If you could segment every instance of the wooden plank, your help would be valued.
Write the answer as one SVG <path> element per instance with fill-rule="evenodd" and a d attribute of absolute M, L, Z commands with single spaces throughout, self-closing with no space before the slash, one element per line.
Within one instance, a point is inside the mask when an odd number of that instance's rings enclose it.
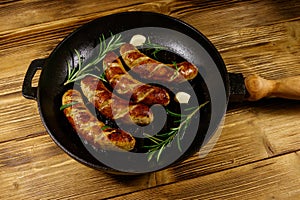
<path fill-rule="evenodd" d="M 58 31 L 52 30 L 52 33 L 62 35 L 65 31 L 70 32 L 70 29 L 74 29 L 80 25 L 98 17 L 118 12 L 136 10 L 145 10 L 142 8 L 147 8 L 147 10 L 159 12 L 179 18 L 193 25 L 201 31 L 203 30 L 207 36 L 216 35 L 218 31 L 223 35 L 227 35 L 228 30 L 237 30 L 239 35 L 252 33 L 253 34 L 258 26 L 264 26 L 272 24 L 276 19 L 276 24 L 279 21 L 291 21 L 296 19 L 299 15 L 297 11 L 299 4 L 293 3 L 281 5 L 279 11 L 283 14 L 274 16 L 274 4 L 267 1 L 251 2 L 243 2 L 234 4 L 235 1 L 225 1 L 220 4 L 211 2 L 202 5 L 196 2 L 184 3 L 185 4 L 175 1 L 171 1 L 167 4 L 160 2 L 142 2 L 136 1 L 136 2 L 114 11 L 108 11 L 103 13 L 93 12 L 89 12 L 80 17 L 69 14 L 63 17 L 60 15 L 56 15 L 55 12 L 59 12 L 59 6 L 65 6 L 62 4 L 57 5 L 50 7 L 51 11 L 47 7 L 47 12 L 54 12 L 52 17 L 57 16 L 57 18 L 42 20 L 27 27 L 19 29 L 18 27 L 4 31 L 0 34 L 1 42 L 7 45 L 9 45 L 18 38 L 20 39 L 43 39 L 43 36 L 51 26 L 55 26 Z M 35 13 L 43 12 L 44 6 L 37 5 L 33 6 L 34 3 L 29 3 L 28 2 L 17 8 L 29 10 L 30 6 L 35 9 Z M 201 13 L 194 10 L 199 9 L 204 6 L 212 9 L 201 10 Z M 91 6 L 92 10 L 98 8 L 91 4 L 84 2 L 85 5 Z M 232 16 L 240 17 L 239 13 L 243 13 L 242 19 L 233 19 Z M 30 32 L 27 38 L 22 37 L 23 33 Z M 77 12 L 71 10 L 68 12 L 72 12 L 79 14 L 81 10 Z M 79 7 L 83 2 L 77 1 Z M 76 10 L 76 4 L 71 8 Z M 176 10 L 172 10 L 173 6 L 177 8 Z M 249 23 L 246 27 L 245 25 L 245 21 Z M 237 23 L 230 23 L 233 20 Z M 101 9 L 107 5 L 102 5 Z M 227 13 L 232 13 L 232 15 L 227 15 Z M 247 28 L 253 29 L 255 30 L 247 30 Z M 229 37 L 226 41 L 231 41 Z M 217 12 L 216 11 L 216 6 L 218 7 Z M 86 12 L 85 8 L 82 12 Z M 264 16 L 260 14 L 264 12 Z M 218 20 L 222 17 L 222 21 Z M 9 23 L 13 25 L 17 23 Z M 214 23 L 214 27 L 210 25 Z M 218 30 L 214 28 L 218 26 Z M 199 18 L 205 20 L 198 20 Z M 44 30 L 42 32 L 37 30 Z M 8 26 L 2 26 L 6 28 Z"/>
<path fill-rule="evenodd" d="M 277 1 L 249 1 L 239 2 L 241 1 L 228 0 L 220 2 L 204 1 L 192 1 L 188 2 L 184 1 L 147 1 L 138 0 L 127 2 L 125 1 L 121 2 L 116 0 L 108 2 L 102 0 L 101 4 L 96 3 L 92 0 L 71 2 L 71 1 L 58 2 L 40 1 L 18 1 L 7 3 L 3 5 L 0 4 L 1 8 L 0 17 L 2 26 L 0 31 L 5 31 L 33 25 L 43 23 L 79 16 L 84 16 L 92 14 L 101 13 L 110 12 L 113 10 L 117 12 L 139 10 L 143 10 L 159 12 L 181 18 L 192 18 L 196 21 L 218 21 L 222 16 L 222 20 L 231 19 L 237 23 L 223 23 L 223 25 L 234 25 L 236 26 L 241 24 L 245 25 L 245 19 L 249 24 L 254 23 L 270 23 L 275 20 L 278 21 L 283 21 L 287 18 L 295 18 L 299 17 L 298 11 L 299 7 L 299 3 L 295 0 L 287 2 Z M 193 14 L 197 15 L 203 13 L 200 19 L 206 19 L 204 20 L 198 20 Z M 12 11 L 17 15 L 6 15 Z M 118 2 L 118 10 L 113 6 Z M 62 7 L 65 12 L 62 13 Z M 47 12 L 47 16 L 43 14 Z M 231 12 L 231 15 L 226 14 Z M 256 21 L 257 17 L 259 21 Z"/>
<path fill-rule="evenodd" d="M 256 43 L 261 45 L 254 45 L 246 47 L 240 47 L 233 45 L 231 51 L 221 52 L 222 55 L 229 71 L 236 72 L 240 72 L 246 75 L 255 73 L 260 74 L 270 79 L 282 78 L 282 77 L 298 75 L 300 74 L 300 69 L 299 65 L 300 61 L 300 51 L 299 53 L 300 45 L 300 22 L 288 22 L 281 24 L 277 24 L 268 28 L 273 29 L 277 29 L 279 34 L 283 35 L 277 38 L 271 39 L 277 34 L 272 34 L 272 31 L 267 31 L 264 33 L 256 33 L 257 37 L 263 38 L 265 34 L 265 43 L 263 42 L 261 43 L 256 40 Z M 274 36 L 270 37 L 266 36 L 268 33 Z"/>
<path fill-rule="evenodd" d="M 34 1 L 27 0 L 23 1 L 18 1 L 7 4 L 1 6 L 0 19 L 1 28 L 0 31 L 5 31 L 33 25 L 43 23 L 54 21 L 61 19 L 65 19 L 75 17 L 82 17 L 86 15 L 105 12 L 115 9 L 116 2 L 119 5 L 117 10 L 124 11 L 133 6 L 146 2 L 151 2 L 149 1 L 135 1 L 134 3 L 131 1 L 123 1 L 121 2 L 117 0 L 97 2 L 90 0 L 66 1 L 49 1 L 45 0 L 43 1 Z M 13 16 L 6 13 L 15 13 Z"/>
<path fill-rule="evenodd" d="M 222 132 L 217 142 L 210 153 L 205 157 L 200 159 L 198 153 L 189 159 L 180 164 L 171 168 L 174 175 L 173 179 L 178 180 L 194 178 L 219 171 L 250 163 L 256 161 L 280 155 L 284 153 L 292 152 L 300 150 L 300 140 L 298 127 L 300 126 L 300 107 L 298 101 L 293 101 L 274 99 L 270 99 L 254 103 L 247 103 L 240 105 L 232 105 L 240 108 L 233 108 L 229 109 L 226 115 Z"/>
<path fill-rule="evenodd" d="M 1 2 L 0 6 L 1 10 L 0 14 L 1 24 L 0 32 L 16 29 L 43 23 L 76 17 L 84 18 L 89 15 L 96 17 L 98 17 L 112 13 L 119 12 L 141 10 L 158 12 L 170 15 L 176 15 L 176 13 L 180 13 L 185 10 L 188 11 L 192 11 L 196 8 L 201 8 L 199 9 L 225 7 L 234 3 L 237 1 L 227 0 L 222 2 L 216 2 L 218 3 L 208 1 L 200 2 L 173 1 L 175 0 L 167 1 L 151 1 L 147 0 L 121 1 L 116 0 L 110 1 L 102 1 L 101 3 L 90 0 L 67 1 L 59 2 L 55 1 L 51 2 L 47 1 L 32 1 L 27 0 L 23 1 L 15 1 Z M 6 15 L 12 12 L 17 13 L 14 15 Z M 118 8 L 115 8 L 115 4 L 118 4 Z M 47 12 L 47 15 L 43 14 Z"/>
<path fill-rule="evenodd" d="M 103 198 L 116 195 L 130 192 L 146 188 L 150 185 L 153 185 L 153 176 L 150 174 L 136 177 L 130 176 L 126 177 L 113 176 L 87 167 L 74 161 L 55 145 L 48 135 L 42 135 L 32 138 L 28 138 L 20 140 L 14 140 L 4 143 L 0 143 L 0 177 L 1 181 L 0 192 L 0 199 L 53 199 L 57 198 L 66 199 L 73 199 L 91 197 Z"/>
<path fill-rule="evenodd" d="M 37 104 L 35 101 L 30 101 L 22 97 L 20 93 L 17 93 L 12 95 L 8 95 L 1 98 L 0 105 L 0 128 L 1 132 L 0 137 L 0 144 L 7 141 L 30 137 L 35 137 L 33 136 L 38 135 L 42 132 L 45 132 L 45 128 L 42 124 L 38 111 Z"/>
<path fill-rule="evenodd" d="M 285 23 L 283 22 L 298 20 L 300 16 L 299 12 L 300 6 L 299 1 L 295 0 L 287 1 L 282 1 L 278 0 L 272 1 L 260 1 L 256 0 L 254 1 L 237 1 L 233 3 L 229 1 L 216 2 L 211 2 L 211 4 L 197 1 L 190 1 L 189 3 L 181 2 L 182 8 L 178 5 L 176 6 L 177 10 L 179 6 L 180 11 L 175 10 L 173 15 L 178 15 L 183 20 L 197 27 L 206 34 L 217 32 L 224 30 L 237 30 L 243 28 L 251 28 L 269 25 L 276 23 Z M 214 4 L 220 4 L 216 8 Z"/>
<path fill-rule="evenodd" d="M 300 161 L 299 152 L 297 153 L 293 153 L 239 167 L 213 174 L 171 184 L 155 188 L 144 190 L 114 198 L 111 199 L 182 199 L 237 199 L 270 199 L 295 200 L 300 198 L 300 178 L 299 180 L 300 173 Z"/>
<path fill-rule="evenodd" d="M 1 64 L 0 79 L 0 97 L 5 95 L 9 95 L 15 93 L 20 93 L 25 75 L 26 72 L 31 62 L 35 59 L 48 57 L 50 53 L 54 48 L 57 45 L 58 41 L 47 41 L 42 43 L 39 43 L 39 45 L 33 44 L 7 49 L 4 51 L 0 51 L 0 56 L 2 60 Z M 37 85 L 39 77 L 37 71 L 37 75 L 33 79 L 33 85 Z"/>
<path fill-rule="evenodd" d="M 260 127 L 261 131 L 264 133 L 266 144 L 268 147 L 270 156 L 282 154 L 288 152 L 295 151 L 300 149 L 300 136 L 299 138 L 300 130 L 299 131 L 300 123 L 300 108 L 299 101 L 288 101 L 280 100 L 280 106 L 275 106 L 257 107 L 255 110 L 258 120 L 256 123 L 257 127 Z"/>

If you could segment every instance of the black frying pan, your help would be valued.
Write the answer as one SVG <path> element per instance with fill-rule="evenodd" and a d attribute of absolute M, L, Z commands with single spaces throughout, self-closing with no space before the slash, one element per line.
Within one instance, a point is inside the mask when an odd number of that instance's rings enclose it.
<path fill-rule="evenodd" d="M 225 112 L 229 98 L 233 100 L 240 100 L 247 96 L 242 75 L 238 74 L 228 75 L 226 68 L 221 57 L 216 49 L 203 34 L 184 22 L 161 14 L 146 12 L 126 12 L 103 17 L 88 23 L 73 32 L 61 42 L 47 58 L 34 60 L 29 67 L 24 80 L 22 91 L 25 98 L 37 100 L 42 121 L 48 132 L 55 143 L 74 159 L 90 167 L 118 174 L 140 174 L 159 170 L 179 162 L 198 151 L 213 135 L 221 122 Z M 88 60 L 93 57 L 93 49 L 97 47 L 102 33 L 106 39 L 116 34 L 121 34 L 125 42 L 135 34 L 141 34 L 150 38 L 152 42 L 167 47 L 168 51 L 158 56 L 165 62 L 173 62 L 167 57 L 177 57 L 193 63 L 198 67 L 199 73 L 195 80 L 190 82 L 198 102 L 210 101 L 200 112 L 200 116 L 192 121 L 187 131 L 189 135 L 182 139 L 183 149 L 179 152 L 177 148 L 169 147 L 161 156 L 159 161 L 153 160 L 149 162 L 147 158 L 147 153 L 141 152 L 137 149 L 133 152 L 128 153 L 112 152 L 99 152 L 85 144 L 76 134 L 60 110 L 62 94 L 69 88 L 77 86 L 74 84 L 64 85 L 67 75 L 67 62 L 76 63 L 75 48 L 83 58 Z M 31 82 L 36 70 L 42 70 L 39 80 L 38 87 L 32 87 Z M 145 140 L 141 139 L 141 143 Z"/>

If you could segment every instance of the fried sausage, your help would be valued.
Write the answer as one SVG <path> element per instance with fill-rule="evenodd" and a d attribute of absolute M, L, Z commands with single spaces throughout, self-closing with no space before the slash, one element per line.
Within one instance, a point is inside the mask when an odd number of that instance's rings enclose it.
<path fill-rule="evenodd" d="M 164 88 L 143 83 L 133 78 L 125 69 L 119 57 L 113 52 L 109 52 L 106 56 L 103 61 L 103 65 L 105 69 L 105 75 L 107 80 L 117 93 L 127 98 L 130 98 L 132 102 L 138 103 L 142 103 L 147 105 L 160 104 L 165 106 L 169 104 L 170 100 L 170 97 L 168 93 Z"/>
<path fill-rule="evenodd" d="M 120 53 L 124 61 L 129 68 L 134 72 L 140 75 L 142 78 L 156 81 L 166 83 L 178 83 L 182 82 L 186 80 L 192 80 L 197 76 L 198 72 L 198 68 L 191 63 L 186 61 L 179 63 L 169 64 L 165 64 L 151 58 L 139 51 L 136 47 L 131 44 L 125 43 L 120 48 Z"/>
<path fill-rule="evenodd" d="M 129 102 L 115 95 L 109 90 L 105 86 L 102 81 L 95 77 L 91 76 L 87 76 L 81 80 L 81 87 L 83 94 L 87 97 L 88 101 L 92 103 L 99 111 L 103 115 L 107 118 L 113 120 L 119 120 L 123 123 L 127 124 L 134 123 L 140 125 L 146 125 L 150 124 L 153 120 L 153 114 L 148 106 L 141 104 L 133 104 L 129 105 Z"/>
<path fill-rule="evenodd" d="M 133 149 L 135 145 L 135 141 L 134 137 L 130 134 L 122 130 L 114 128 L 106 127 L 104 123 L 98 120 L 88 109 L 85 105 L 83 101 L 82 97 L 79 91 L 70 89 L 63 94 L 62 101 L 62 105 L 68 105 L 63 111 L 66 117 L 72 126 L 79 136 L 85 140 L 90 144 L 96 148 L 107 150 L 114 150 L 118 151 L 122 150 L 129 151 Z"/>

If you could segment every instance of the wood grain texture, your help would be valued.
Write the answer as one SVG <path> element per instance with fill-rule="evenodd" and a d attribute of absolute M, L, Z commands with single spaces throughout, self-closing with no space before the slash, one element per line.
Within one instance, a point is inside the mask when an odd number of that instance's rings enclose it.
<path fill-rule="evenodd" d="M 8 95 L 2 98 L 1 97 L 0 110 L 0 122 L 1 126 L 0 143 L 21 138 L 27 137 L 36 133 L 44 132 L 45 130 L 41 122 L 37 108 L 37 104 L 29 101 L 25 99 L 19 94 Z"/>
<path fill-rule="evenodd" d="M 292 152 L 299 150 L 299 143 L 300 141 L 298 128 L 300 124 L 299 119 L 299 115 L 300 109 L 298 101 L 287 101 L 276 99 L 271 99 L 266 102 L 251 103 L 251 105 L 239 105 L 239 109 L 230 108 L 226 115 L 224 124 L 221 135 L 218 140 L 213 149 L 206 157 L 199 159 L 199 154 L 196 154 L 191 158 L 178 165 L 171 169 L 175 171 L 174 175 L 177 180 L 194 178 L 200 176 L 246 164 Z"/>
<path fill-rule="evenodd" d="M 295 166 L 299 165 L 299 155 L 295 153 L 267 160 L 262 162 L 258 162 L 244 166 L 217 173 L 212 174 L 181 182 L 155 188 L 140 191 L 120 197 L 112 198 L 113 199 L 250 199 L 288 199 L 295 200 L 299 198 L 300 192 L 298 187 L 300 179 L 296 178 L 295 177 L 300 175 L 300 168 Z"/>
<path fill-rule="evenodd" d="M 47 57 L 59 42 L 70 33 L 83 24 L 99 17 L 114 13 L 126 11 L 154 11 L 178 18 L 190 24 L 207 36 L 213 43 L 221 54 L 229 72 L 242 72 L 245 76 L 255 73 L 269 79 L 300 75 L 300 4 L 298 0 L 284 1 L 239 1 L 235 0 L 215 1 L 190 1 L 170 0 L 148 1 L 144 0 L 124 1 L 115 0 L 111 1 L 79 0 L 73 1 L 19 0 L 7 0 L 0 2 L 0 148 L 0 199 L 102 199 L 106 198 L 127 199 L 258 199 L 299 199 L 300 195 L 299 171 L 300 167 L 300 106 L 299 101 L 276 99 L 266 99 L 256 102 L 244 102 L 240 104 L 230 104 L 220 136 L 211 152 L 201 160 L 198 153 L 181 163 L 162 171 L 135 177 L 114 176 L 91 169 L 75 161 L 65 154 L 51 139 L 42 124 L 35 101 L 24 99 L 21 94 L 23 78 L 30 63 L 34 59 Z M 33 85 L 38 85 L 38 74 L 33 81 Z"/>
<path fill-rule="evenodd" d="M 19 142 L 13 141 L 1 145 L 1 150 L 0 154 L 1 160 L 0 166 L 7 169 L 0 173 L 1 180 L 2 180 L 0 199 L 24 199 L 28 198 L 32 199 L 55 198 L 76 199 L 79 197 L 98 195 L 99 198 L 103 198 L 132 191 L 133 189 L 144 188 L 147 183 L 146 178 L 135 179 L 137 184 L 130 187 L 130 181 L 125 179 L 123 180 L 116 178 L 111 178 L 106 174 L 91 169 L 76 163 L 55 146 L 52 141 L 48 136 L 41 136 L 31 139 L 25 139 Z M 18 145 L 24 145 L 21 151 Z M 10 148 L 7 148 L 8 144 Z"/>

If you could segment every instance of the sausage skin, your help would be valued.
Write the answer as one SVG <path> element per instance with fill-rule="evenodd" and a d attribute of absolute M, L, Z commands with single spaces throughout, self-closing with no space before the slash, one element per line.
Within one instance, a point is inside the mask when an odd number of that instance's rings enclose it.
<path fill-rule="evenodd" d="M 87 76 L 81 80 L 81 87 L 83 94 L 87 97 L 88 101 L 92 103 L 99 111 L 103 115 L 107 118 L 114 120 L 119 120 L 123 123 L 128 124 L 134 123 L 138 125 L 142 125 L 142 126 L 150 124 L 153 120 L 153 114 L 148 106 L 141 104 L 130 104 L 125 100 L 115 95 L 109 90 L 105 86 L 102 81 L 95 77 L 91 76 Z"/>
<path fill-rule="evenodd" d="M 129 68 L 134 72 L 138 74 L 145 79 L 154 80 L 165 83 L 178 83 L 182 82 L 186 80 L 192 80 L 197 76 L 198 72 L 198 68 L 190 62 L 184 61 L 180 63 L 172 64 L 165 64 L 158 61 L 149 57 L 141 52 L 134 46 L 131 44 L 127 43 L 120 46 L 120 53 L 124 61 Z"/>
<path fill-rule="evenodd" d="M 142 103 L 147 105 L 160 104 L 165 106 L 169 104 L 170 100 L 170 97 L 168 93 L 164 88 L 151 85 L 143 83 L 133 78 L 125 69 L 119 57 L 113 52 L 109 52 L 103 60 L 103 64 L 105 71 L 105 75 L 107 80 L 117 93 L 123 96 L 128 98 L 135 103 Z"/>
<path fill-rule="evenodd" d="M 85 140 L 90 144 L 96 148 L 106 150 L 113 150 L 118 151 L 122 150 L 129 151 L 133 149 L 135 145 L 135 141 L 134 137 L 130 134 L 122 130 L 114 128 L 106 127 L 104 123 L 98 120 L 87 108 L 84 103 L 81 95 L 79 91 L 71 89 L 64 93 L 62 100 L 62 105 L 71 105 L 66 107 L 63 111 L 66 117 L 72 126 L 79 136 Z"/>

